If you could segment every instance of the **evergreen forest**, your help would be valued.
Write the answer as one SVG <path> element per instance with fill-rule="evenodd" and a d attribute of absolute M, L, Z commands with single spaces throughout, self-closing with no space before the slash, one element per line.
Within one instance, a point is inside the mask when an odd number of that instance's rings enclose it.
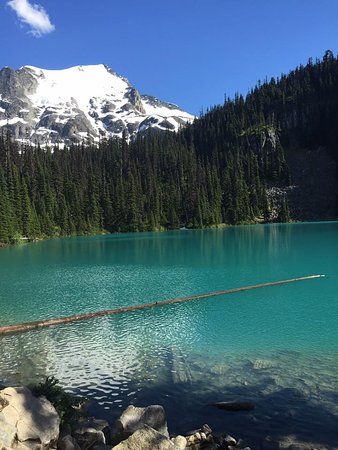
<path fill-rule="evenodd" d="M 200 228 L 212 226 L 297 220 L 288 196 L 288 188 L 294 183 L 290 157 L 295 152 L 328 151 L 333 161 L 338 162 L 338 59 L 328 50 L 322 60 L 310 61 L 304 66 L 300 66 L 286 75 L 259 82 L 246 96 L 238 95 L 207 111 L 191 124 L 177 133 L 165 132 L 148 132 L 129 142 L 123 138 L 100 141 L 99 145 L 73 145 L 63 148 L 43 148 L 23 145 L 13 141 L 9 131 L 4 126 L 0 140 L 0 243 L 7 244 L 26 239 L 86 234 L 190 228 Z M 278 199 L 273 195 L 278 187 Z"/>

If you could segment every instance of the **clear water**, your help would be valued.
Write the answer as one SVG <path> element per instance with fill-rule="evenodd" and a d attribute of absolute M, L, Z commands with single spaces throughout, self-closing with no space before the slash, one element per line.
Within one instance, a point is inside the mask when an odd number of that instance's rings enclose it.
<path fill-rule="evenodd" d="M 338 448 L 338 223 L 321 223 L 234 227 L 221 230 L 185 231 L 58 239 L 0 250 L 0 325 L 4 325 L 128 305 L 313 274 L 326 274 L 325 278 L 137 312 L 0 338 L 0 384 L 26 383 L 41 380 L 47 375 L 54 375 L 71 391 L 93 399 L 91 410 L 112 422 L 129 403 L 140 405 L 160 402 L 166 409 L 171 432 L 183 433 L 206 422 L 216 430 L 244 436 L 253 448 L 260 448 L 265 437 L 284 442 L 311 442 L 326 448 Z M 252 412 L 229 413 L 212 408 L 211 402 L 235 399 L 255 402 L 256 408 Z"/>

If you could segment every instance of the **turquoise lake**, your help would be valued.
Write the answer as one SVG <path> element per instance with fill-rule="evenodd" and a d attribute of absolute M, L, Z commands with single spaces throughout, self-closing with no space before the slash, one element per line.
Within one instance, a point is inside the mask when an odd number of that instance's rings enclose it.
<path fill-rule="evenodd" d="M 39 382 L 47 375 L 55 375 L 69 391 L 92 398 L 91 412 L 113 421 L 127 405 L 163 404 L 167 412 L 170 433 L 183 433 L 207 423 L 216 430 L 244 436 L 253 449 L 264 448 L 263 439 L 291 442 L 310 442 L 329 448 L 338 447 L 338 222 L 325 222 L 232 227 L 216 230 L 185 230 L 160 233 L 146 233 L 57 239 L 3 249 L 0 253 L 0 326 L 124 306 L 314 274 L 326 274 L 322 278 L 136 312 L 0 338 L 0 385 Z M 256 408 L 250 412 L 229 413 L 215 409 L 209 403 L 236 399 L 255 402 Z"/>

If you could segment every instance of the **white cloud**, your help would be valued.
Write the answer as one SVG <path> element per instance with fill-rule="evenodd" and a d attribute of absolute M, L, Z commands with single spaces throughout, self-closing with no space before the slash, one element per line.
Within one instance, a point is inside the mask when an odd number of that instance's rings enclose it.
<path fill-rule="evenodd" d="M 37 4 L 32 4 L 27 0 L 11 0 L 6 3 L 16 12 L 19 19 L 23 22 L 30 26 L 32 34 L 36 36 L 40 36 L 51 32 L 56 28 L 51 22 L 49 17 L 45 9 L 41 6 Z"/>

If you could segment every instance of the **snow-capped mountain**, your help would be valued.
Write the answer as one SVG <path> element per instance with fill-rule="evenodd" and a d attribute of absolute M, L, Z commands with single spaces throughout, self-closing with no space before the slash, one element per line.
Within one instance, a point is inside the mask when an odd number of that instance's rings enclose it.
<path fill-rule="evenodd" d="M 57 143 L 84 142 L 96 142 L 104 138 L 125 134 L 127 138 L 132 138 L 136 133 L 143 132 L 150 128 L 175 131 L 195 118 L 190 114 L 185 112 L 175 105 L 161 101 L 152 96 L 142 95 L 131 85 L 127 79 L 118 75 L 108 67 L 101 65 L 78 66 L 62 70 L 46 70 L 31 66 L 25 66 L 17 71 L 7 67 L 0 70 L 0 128 L 7 126 L 16 140 L 44 145 Z"/>

